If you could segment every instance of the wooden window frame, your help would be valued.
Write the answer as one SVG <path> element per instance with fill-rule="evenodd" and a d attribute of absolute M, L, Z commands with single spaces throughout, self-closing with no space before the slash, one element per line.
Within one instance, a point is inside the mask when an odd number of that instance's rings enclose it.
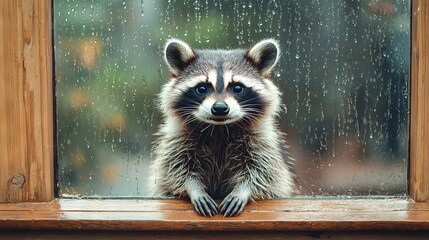
<path fill-rule="evenodd" d="M 66 230 L 112 230 L 169 231 L 187 232 L 196 230 L 213 231 L 223 231 L 227 230 L 269 232 L 275 235 L 276 231 L 389 230 L 429 230 L 429 0 L 412 0 L 411 90 L 410 132 L 409 198 L 344 200 L 299 199 L 258 201 L 247 206 L 244 213 L 235 218 L 225 218 L 218 216 L 211 218 L 200 217 L 194 212 L 191 204 L 183 200 L 88 200 L 56 199 L 54 195 L 54 116 L 52 25 L 52 0 L 15 0 L 11 1 L 0 1 L 0 230 L 15 229 Z"/>

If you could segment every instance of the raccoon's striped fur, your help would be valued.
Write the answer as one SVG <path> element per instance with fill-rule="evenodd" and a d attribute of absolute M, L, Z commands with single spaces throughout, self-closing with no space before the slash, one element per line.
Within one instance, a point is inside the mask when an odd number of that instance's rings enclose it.
<path fill-rule="evenodd" d="M 165 58 L 171 74 L 171 79 L 163 87 L 160 94 L 160 108 L 163 115 L 163 122 L 160 127 L 154 149 L 155 158 L 151 166 L 150 188 L 153 196 L 188 196 L 199 214 L 206 216 L 212 216 L 220 212 L 227 216 L 234 216 L 240 214 L 249 200 L 285 198 L 294 193 L 294 179 L 289 167 L 290 160 L 286 152 L 283 135 L 277 127 L 276 120 L 281 105 L 280 92 L 270 79 L 272 67 L 277 63 L 280 49 L 277 42 L 272 39 L 263 40 L 248 49 L 224 50 L 195 50 L 180 40 L 173 39 L 168 41 L 165 47 Z M 218 207 L 213 199 L 223 199 Z"/>

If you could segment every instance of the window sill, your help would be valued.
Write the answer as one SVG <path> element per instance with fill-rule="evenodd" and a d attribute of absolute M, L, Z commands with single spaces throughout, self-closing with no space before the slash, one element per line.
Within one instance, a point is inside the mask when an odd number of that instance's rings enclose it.
<path fill-rule="evenodd" d="M 191 204 L 183 200 L 91 200 L 60 199 L 45 203 L 30 203 L 0 204 L 0 229 L 65 230 L 111 230 L 166 231 L 292 231 L 334 231 L 343 230 L 347 231 L 364 230 L 429 230 L 429 203 L 417 203 L 409 199 L 390 199 L 316 200 L 272 200 L 260 201 L 248 205 L 239 217 L 225 218 L 220 215 L 210 218 L 200 217 L 194 212 Z"/>

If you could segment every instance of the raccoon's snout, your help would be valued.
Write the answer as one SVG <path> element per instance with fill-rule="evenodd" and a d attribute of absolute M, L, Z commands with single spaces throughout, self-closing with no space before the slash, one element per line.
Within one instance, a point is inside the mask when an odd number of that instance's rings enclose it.
<path fill-rule="evenodd" d="M 230 108 L 229 107 L 225 102 L 218 101 L 214 103 L 211 109 L 211 113 L 215 116 L 226 116 L 229 112 Z"/>

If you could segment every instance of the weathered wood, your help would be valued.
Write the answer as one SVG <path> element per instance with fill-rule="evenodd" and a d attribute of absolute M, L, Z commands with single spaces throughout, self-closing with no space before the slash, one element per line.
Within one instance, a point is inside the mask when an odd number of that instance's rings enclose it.
<path fill-rule="evenodd" d="M 429 1 L 425 0 L 414 0 L 412 14 L 412 57 L 411 64 L 412 68 L 411 73 L 411 113 L 410 136 L 410 176 L 409 180 L 410 190 L 410 196 L 417 201 L 429 201 L 429 110 Z"/>
<path fill-rule="evenodd" d="M 181 200 L 56 200 L 49 203 L 28 203 L 6 204 L 0 205 L 0 229 L 31 229 L 54 230 L 111 230 L 156 231 L 296 231 L 364 230 L 429 230 L 429 203 L 417 203 L 412 200 L 396 199 L 368 199 L 366 200 L 274 200 L 260 201 L 250 204 L 240 216 L 231 218 L 225 218 L 220 215 L 210 218 L 198 216 L 189 202 Z"/>
<path fill-rule="evenodd" d="M 51 0 L 8 0 L 0 2 L 0 202 L 41 201 L 50 201 L 54 198 L 53 161 L 53 105 L 51 19 Z"/>
<path fill-rule="evenodd" d="M 7 204 L 0 204 L 0 213 L 6 211 L 27 211 L 27 210 L 43 212 L 50 211 L 75 212 L 149 212 L 164 211 L 162 212 L 188 211 L 192 210 L 192 205 L 187 201 L 182 199 L 160 200 L 150 200 L 142 199 L 138 200 L 104 199 L 61 199 L 50 202 Z M 394 198 L 390 199 L 363 199 L 337 200 L 325 198 L 317 198 L 310 200 L 291 199 L 289 200 L 274 200 L 258 201 L 250 203 L 246 210 L 248 211 L 267 212 L 315 212 L 348 211 L 364 211 L 368 212 L 373 211 L 429 211 L 429 203 L 417 203 L 411 200 Z"/>
<path fill-rule="evenodd" d="M 344 232 L 338 231 L 316 232 L 308 232 L 304 231 L 294 232 L 286 232 L 282 231 L 274 232 L 259 231 L 237 232 L 219 232 L 201 231 L 195 232 L 157 231 L 151 232 L 143 231 L 139 232 L 95 231 L 10 231 L 0 232 L 2 237 L 9 240 L 22 239 L 30 239 L 34 240 L 45 239 L 101 239 L 108 240 L 125 239 L 129 240 L 140 239 L 150 240 L 167 239 L 178 239 L 182 240 L 186 239 L 199 240 L 215 240 L 219 239 L 228 240 L 244 239 L 249 240 L 272 239 L 278 240 L 283 239 L 328 239 L 333 240 L 337 239 L 360 240 L 364 239 L 379 240 L 391 239 L 400 240 L 410 239 L 415 240 L 427 240 L 429 232 L 417 231 L 410 232 L 392 231 L 374 231 Z"/>

